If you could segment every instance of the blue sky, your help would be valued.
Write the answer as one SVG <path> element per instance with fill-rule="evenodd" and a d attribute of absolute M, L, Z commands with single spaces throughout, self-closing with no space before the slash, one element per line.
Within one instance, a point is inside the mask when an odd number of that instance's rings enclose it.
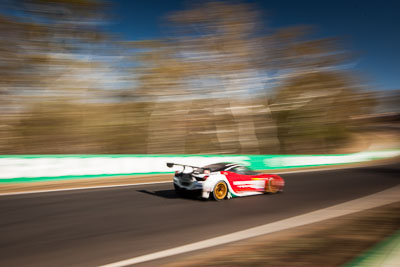
<path fill-rule="evenodd" d="M 299 25 L 309 25 L 315 28 L 315 37 L 338 37 L 343 41 L 340 43 L 356 55 L 353 68 L 360 74 L 362 79 L 370 85 L 370 89 L 385 90 L 400 89 L 400 17 L 398 13 L 400 9 L 400 1 L 391 0 L 373 1 L 340 0 L 334 1 L 303 1 L 273 0 L 267 1 L 249 0 L 247 1 L 234 1 L 239 2 L 253 3 L 262 12 L 265 25 L 274 28 Z M 112 32 L 119 33 L 125 40 L 137 40 L 158 38 L 163 36 L 162 18 L 169 13 L 186 7 L 189 1 L 177 0 L 132 0 L 113 0 L 113 12 L 116 16 L 109 28 Z"/>

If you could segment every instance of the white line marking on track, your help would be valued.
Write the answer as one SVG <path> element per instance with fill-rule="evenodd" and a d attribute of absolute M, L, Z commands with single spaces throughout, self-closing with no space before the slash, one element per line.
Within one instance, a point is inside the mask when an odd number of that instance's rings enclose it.
<path fill-rule="evenodd" d="M 377 207 L 395 202 L 400 201 L 400 185 L 398 185 L 389 189 L 364 197 L 326 208 L 275 222 L 225 235 L 218 237 L 205 240 L 153 253 L 124 260 L 104 265 L 101 267 L 119 267 L 131 265 L 167 257 L 220 245 L 238 241 L 258 236 L 267 234 L 292 228 L 350 214 L 356 212 Z"/>
<path fill-rule="evenodd" d="M 141 185 L 147 185 L 156 184 L 169 183 L 173 180 L 166 180 L 166 181 L 139 183 L 128 184 L 110 185 L 97 186 L 79 187 L 74 188 L 56 189 L 41 190 L 31 191 L 24 191 L 8 193 L 0 193 L 0 197 L 3 196 L 7 196 L 27 194 L 43 193 L 54 192 L 71 191 L 78 190 L 82 190 L 99 189 L 104 188 L 123 187 Z M 345 169 L 350 169 L 366 167 L 384 165 L 379 163 L 377 164 L 372 164 L 364 166 L 352 166 L 344 167 L 342 164 L 340 167 L 324 168 L 317 168 L 313 169 L 288 171 L 278 172 L 273 172 L 273 170 L 269 171 L 269 173 L 274 174 L 282 174 L 301 173 L 312 172 L 327 171 Z M 107 178 L 102 178 L 105 179 Z"/>
<path fill-rule="evenodd" d="M 0 196 L 5 196 L 16 195 L 27 194 L 44 193 L 53 192 L 68 191 L 81 190 L 98 189 L 105 188 L 122 187 L 133 186 L 148 185 L 155 184 L 170 183 L 171 181 L 169 180 L 167 181 L 152 182 L 144 183 L 123 184 L 117 185 L 108 185 L 100 186 L 80 187 L 74 188 L 56 189 L 42 190 L 30 191 L 20 192 L 4 193 L 0 193 Z"/>

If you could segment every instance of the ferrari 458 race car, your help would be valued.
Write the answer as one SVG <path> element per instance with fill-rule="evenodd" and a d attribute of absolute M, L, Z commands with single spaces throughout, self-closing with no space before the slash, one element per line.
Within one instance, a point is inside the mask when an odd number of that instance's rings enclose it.
<path fill-rule="evenodd" d="M 267 193 L 276 193 L 282 191 L 285 183 L 280 176 L 272 174 L 263 174 L 255 172 L 243 165 L 234 163 L 218 163 L 207 165 L 203 167 L 197 167 L 183 164 L 167 163 L 167 166 L 171 168 L 176 166 L 181 169 L 176 171 L 173 180 L 175 190 L 178 195 L 185 193 L 200 193 L 201 197 L 207 199 L 211 196 L 216 200 L 220 200 L 228 198 L 253 195 Z"/>

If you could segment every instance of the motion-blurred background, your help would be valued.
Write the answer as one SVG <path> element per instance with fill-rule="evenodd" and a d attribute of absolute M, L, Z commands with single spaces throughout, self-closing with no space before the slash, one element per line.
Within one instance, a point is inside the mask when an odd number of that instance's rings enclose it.
<path fill-rule="evenodd" d="M 347 4 L 339 1 L 336 8 L 323 7 L 316 2 L 288 4 L 271 1 L 269 5 L 258 1 L 187 2 L 181 1 L 123 1 L 65 0 L 5 0 L 0 7 L 0 154 L 261 154 L 334 153 L 356 142 L 354 136 L 361 136 L 377 122 L 391 123 L 398 120 L 400 93 L 392 74 L 399 70 L 398 52 L 385 49 L 399 43 L 399 35 L 393 36 L 400 23 L 393 24 L 396 2 L 370 4 L 356 1 Z M 321 19 L 321 24 L 303 26 L 306 17 Z M 336 25 L 336 30 L 323 26 L 331 19 L 330 25 Z M 342 28 L 344 36 L 330 36 Z M 348 29 L 365 29 L 349 35 Z M 358 46 L 366 40 L 365 47 Z"/>

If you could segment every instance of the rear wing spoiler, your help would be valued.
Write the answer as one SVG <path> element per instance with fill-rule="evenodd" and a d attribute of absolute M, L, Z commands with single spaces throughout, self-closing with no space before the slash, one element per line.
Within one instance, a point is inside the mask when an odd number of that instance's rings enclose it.
<path fill-rule="evenodd" d="M 184 164 L 170 163 L 166 163 L 166 165 L 170 168 L 172 168 L 174 166 L 182 166 L 184 171 L 186 167 L 188 167 L 192 168 L 194 173 L 198 173 L 199 171 L 203 172 L 203 171 L 208 170 L 210 173 L 212 169 L 206 168 L 201 171 L 202 169 L 201 167 L 193 166 Z"/>
<path fill-rule="evenodd" d="M 200 167 L 183 164 L 173 163 L 166 163 L 167 167 L 172 168 L 174 166 L 190 167 L 194 169 L 196 169 L 200 168 Z"/>

